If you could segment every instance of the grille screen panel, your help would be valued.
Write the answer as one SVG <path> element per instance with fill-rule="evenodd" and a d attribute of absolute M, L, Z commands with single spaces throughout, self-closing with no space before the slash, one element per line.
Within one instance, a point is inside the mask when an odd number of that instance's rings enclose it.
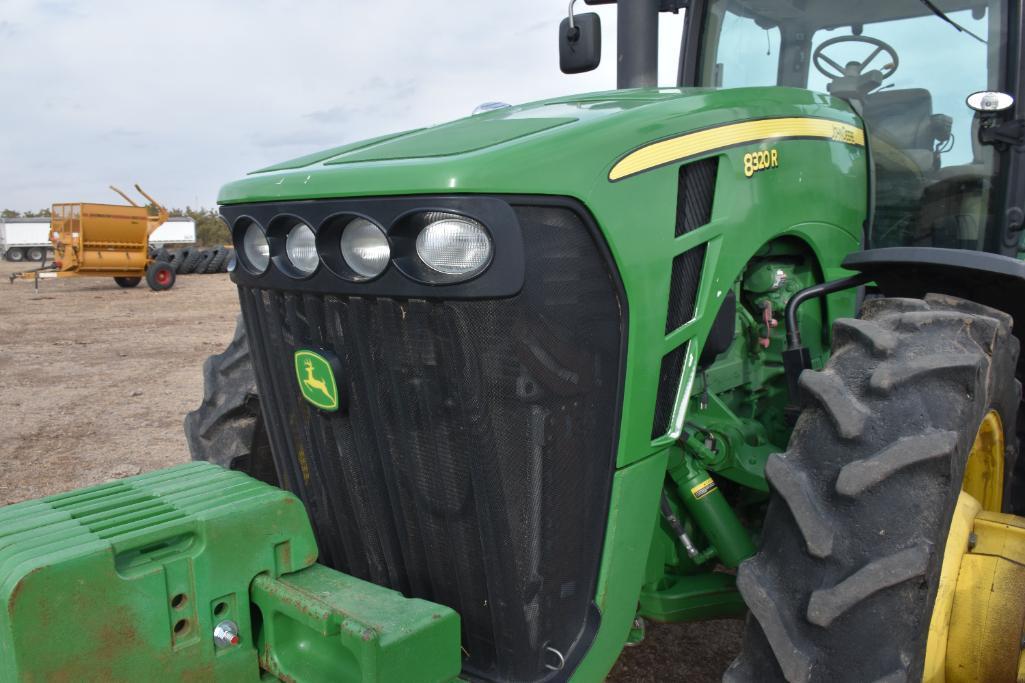
<path fill-rule="evenodd" d="M 669 301 L 666 325 L 666 334 L 670 333 L 694 318 L 696 299 L 707 245 L 702 244 L 687 251 L 677 256 L 673 259 L 670 283 Z"/>
<path fill-rule="evenodd" d="M 663 436 L 667 432 L 680 382 L 685 355 L 685 344 L 675 349 L 663 358 L 660 369 L 658 388 L 651 435 L 652 440 Z"/>
<path fill-rule="evenodd" d="M 464 674 L 488 680 L 539 680 L 547 676 L 545 647 L 554 647 L 573 665 L 586 647 L 593 618 L 592 606 L 614 466 L 622 332 L 621 303 L 611 272 L 583 222 L 567 209 L 518 208 L 526 250 L 526 282 L 521 294 L 505 300 L 427 301 L 331 296 L 239 288 L 261 391 L 276 463 L 283 479 L 306 503 L 318 537 L 322 562 L 352 575 L 454 608 L 463 618 Z M 321 413 L 301 399 L 291 360 L 295 348 L 323 348 L 336 354 L 342 370 L 338 380 L 348 412 Z"/>
<path fill-rule="evenodd" d="M 676 236 L 679 237 L 708 223 L 711 218 L 719 160 L 719 156 L 709 158 L 684 165 L 680 168 L 679 177 L 676 229 Z"/>
<path fill-rule="evenodd" d="M 710 223 L 711 219 L 719 161 L 717 156 L 680 166 L 675 231 L 677 238 Z M 707 245 L 701 244 L 675 257 L 672 261 L 665 330 L 668 335 L 693 319 Z M 651 438 L 659 438 L 667 432 L 682 374 L 684 348 L 680 347 L 663 358 L 660 370 Z"/>

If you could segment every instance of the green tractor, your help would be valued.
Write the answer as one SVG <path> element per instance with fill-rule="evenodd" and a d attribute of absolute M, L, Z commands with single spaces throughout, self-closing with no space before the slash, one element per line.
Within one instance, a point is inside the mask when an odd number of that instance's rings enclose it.
<path fill-rule="evenodd" d="M 1023 73 L 1023 4 L 998 0 L 871 0 L 857 3 L 786 0 L 623 0 L 618 6 L 618 90 L 512 106 L 493 106 L 460 121 L 354 143 L 261 169 L 221 189 L 222 215 L 232 230 L 243 325 L 230 351 L 207 364 L 208 400 L 189 423 L 196 452 L 280 486 L 201 462 L 0 510 L 0 678 L 32 680 L 157 679 L 343 681 L 601 681 L 645 624 L 748 614 L 743 651 L 725 674 L 726 681 L 1025 681 L 1025 519 L 1025 462 L 1018 464 L 1021 390 L 1017 320 L 1025 320 L 1025 265 L 1019 260 L 1025 219 L 1025 103 L 1015 100 Z M 597 14 L 572 14 L 558 31 L 564 72 L 596 68 L 602 42 Z M 656 88 L 660 12 L 685 11 L 677 88 Z"/>

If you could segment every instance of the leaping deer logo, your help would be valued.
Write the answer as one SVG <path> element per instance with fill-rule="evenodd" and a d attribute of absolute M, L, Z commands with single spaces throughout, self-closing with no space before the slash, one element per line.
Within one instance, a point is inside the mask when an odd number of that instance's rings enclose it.
<path fill-rule="evenodd" d="M 295 351 L 295 366 L 296 378 L 302 395 L 310 404 L 324 411 L 332 412 L 340 408 L 340 400 L 335 372 L 330 361 L 322 355 L 312 350 L 305 349 Z"/>
<path fill-rule="evenodd" d="M 315 377 L 314 372 L 314 366 L 312 360 L 306 359 L 304 362 L 304 368 L 306 372 L 306 376 L 302 381 L 305 386 L 312 390 L 317 390 L 323 394 L 327 398 L 329 402 L 334 402 L 335 398 L 329 390 L 326 381 Z"/>

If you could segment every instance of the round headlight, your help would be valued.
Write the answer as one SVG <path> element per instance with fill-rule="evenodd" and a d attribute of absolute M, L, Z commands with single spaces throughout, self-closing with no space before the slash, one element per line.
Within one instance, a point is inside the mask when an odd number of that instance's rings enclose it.
<path fill-rule="evenodd" d="M 285 249 L 286 254 L 293 267 L 302 275 L 312 274 L 318 267 L 320 259 L 316 249 L 316 239 L 313 230 L 304 223 L 297 223 L 287 234 L 286 238 Z"/>
<path fill-rule="evenodd" d="M 382 229 L 372 222 L 362 218 L 355 218 L 344 227 L 340 241 L 341 252 L 346 263 L 356 275 L 363 279 L 369 279 L 378 276 L 386 269 L 391 257 L 389 242 Z"/>
<path fill-rule="evenodd" d="M 261 274 L 267 270 L 270 260 L 270 250 L 268 241 L 264 232 L 256 223 L 250 223 L 243 234 L 242 249 L 245 263 L 254 274 Z"/>
<path fill-rule="evenodd" d="M 424 264 L 434 271 L 445 275 L 469 278 L 482 272 L 490 263 L 493 250 L 490 238 L 482 225 L 470 219 L 458 216 L 442 215 L 426 226 L 416 238 L 416 248 L 417 254 Z"/>

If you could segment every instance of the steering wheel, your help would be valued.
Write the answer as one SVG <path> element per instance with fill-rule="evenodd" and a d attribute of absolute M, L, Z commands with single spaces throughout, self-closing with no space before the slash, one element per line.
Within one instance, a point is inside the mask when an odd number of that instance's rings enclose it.
<path fill-rule="evenodd" d="M 835 37 L 824 42 L 817 47 L 813 54 L 813 63 L 816 69 L 827 78 L 834 80 L 846 77 L 858 77 L 864 74 L 866 69 L 880 53 L 886 52 L 890 60 L 880 71 L 882 81 L 892 76 L 899 66 L 899 58 L 894 48 L 882 40 L 865 36 L 850 35 Z M 862 62 L 852 61 L 843 66 L 823 53 L 829 47 L 842 43 L 863 43 L 877 48 Z"/>

